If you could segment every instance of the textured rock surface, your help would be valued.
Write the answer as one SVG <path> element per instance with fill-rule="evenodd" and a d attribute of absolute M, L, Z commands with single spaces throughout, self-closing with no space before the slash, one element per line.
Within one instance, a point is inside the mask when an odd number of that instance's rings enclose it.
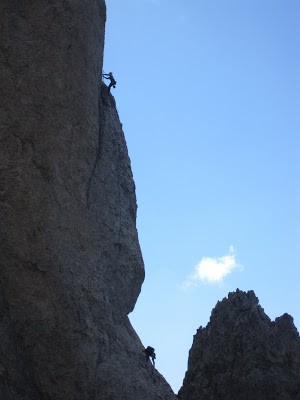
<path fill-rule="evenodd" d="M 261 308 L 253 291 L 245 292 L 237 290 L 222 301 L 218 303 L 212 312 L 211 318 L 206 328 L 200 327 L 195 335 L 192 347 L 189 355 L 188 370 L 178 397 L 182 400 L 206 399 L 211 400 L 268 400 L 293 400 L 300 399 L 300 339 L 291 316 L 285 314 L 272 322 Z"/>
<path fill-rule="evenodd" d="M 127 315 L 133 309 L 144 278 L 144 269 L 136 229 L 136 205 L 135 190 L 125 141 L 113 98 L 101 82 L 106 4 L 101 0 L 37 0 L 2 0 L 0 4 L 0 47 L 1 105 L 0 192 L 1 209 L 0 222 L 0 399 L 9 400 L 175 399 L 172 391 L 161 375 L 145 362 L 141 343 L 130 324 Z"/>

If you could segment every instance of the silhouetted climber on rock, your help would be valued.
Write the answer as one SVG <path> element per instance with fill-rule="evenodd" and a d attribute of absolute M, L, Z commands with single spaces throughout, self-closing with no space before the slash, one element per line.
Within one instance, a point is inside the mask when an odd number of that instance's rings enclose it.
<path fill-rule="evenodd" d="M 103 73 L 102 76 L 106 79 L 110 80 L 110 83 L 108 87 L 108 88 L 110 92 L 111 87 L 116 87 L 116 83 L 117 83 L 113 76 L 112 72 L 108 72 L 110 73 L 108 74 Z"/>
<path fill-rule="evenodd" d="M 144 352 L 146 356 L 146 358 L 147 362 L 150 358 L 152 361 L 153 366 L 155 366 L 155 361 L 156 357 L 155 350 L 153 347 L 149 346 L 145 349 L 143 349 L 143 353 Z"/>

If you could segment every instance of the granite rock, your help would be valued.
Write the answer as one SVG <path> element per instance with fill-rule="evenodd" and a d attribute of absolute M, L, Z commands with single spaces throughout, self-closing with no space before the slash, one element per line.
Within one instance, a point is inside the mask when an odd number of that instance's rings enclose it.
<path fill-rule="evenodd" d="M 134 308 L 144 277 L 144 267 L 136 227 L 136 202 L 135 189 L 126 143 L 113 97 L 101 81 L 106 11 L 104 0 L 2 0 L 0 6 L 0 70 L 1 82 L 0 115 L 0 205 L 0 398 L 6 400 L 50 400 L 175 399 L 174 394 L 164 379 L 150 364 L 146 364 L 141 342 L 131 325 L 127 316 Z"/>

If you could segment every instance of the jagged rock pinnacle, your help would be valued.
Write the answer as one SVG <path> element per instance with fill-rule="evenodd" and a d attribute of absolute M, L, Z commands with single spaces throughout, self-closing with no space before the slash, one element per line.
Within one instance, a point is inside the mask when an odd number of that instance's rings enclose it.
<path fill-rule="evenodd" d="M 298 332 L 293 323 L 292 317 L 286 314 L 272 322 L 259 304 L 258 299 L 253 291 L 244 292 L 237 289 L 216 305 L 212 312 L 210 320 L 206 328 L 200 327 L 195 335 L 192 347 L 189 354 L 188 369 L 178 397 L 182 400 L 196 400 L 200 399 L 215 400 L 219 399 L 226 400 L 258 400 L 278 399 L 293 400 L 300 399 L 300 341 Z"/>

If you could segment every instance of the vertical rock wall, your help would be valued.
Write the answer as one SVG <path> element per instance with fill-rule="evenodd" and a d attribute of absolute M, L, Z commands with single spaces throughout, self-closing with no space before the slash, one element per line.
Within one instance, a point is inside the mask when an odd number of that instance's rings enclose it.
<path fill-rule="evenodd" d="M 136 229 L 136 205 L 135 190 L 125 141 L 113 99 L 101 82 L 105 18 L 106 13 L 104 0 L 2 0 L 0 4 L 0 70 L 1 82 L 0 115 L 1 142 L 0 153 L 0 361 L 0 399 L 10 400 L 145 399 L 174 399 L 172 391 L 162 377 L 145 362 L 140 341 L 130 324 L 127 315 L 133 309 L 144 278 L 144 269 Z"/>
<path fill-rule="evenodd" d="M 217 400 L 236 400 L 240 399 L 249 400 L 300 400 L 300 338 L 291 316 L 286 314 L 272 322 L 261 307 L 253 291 L 245 292 L 237 290 L 217 304 L 212 313 L 210 321 L 205 329 L 200 327 L 196 334 L 189 354 L 188 369 L 181 389 L 177 397 L 182 400 L 194 400 L 198 399 Z"/>

